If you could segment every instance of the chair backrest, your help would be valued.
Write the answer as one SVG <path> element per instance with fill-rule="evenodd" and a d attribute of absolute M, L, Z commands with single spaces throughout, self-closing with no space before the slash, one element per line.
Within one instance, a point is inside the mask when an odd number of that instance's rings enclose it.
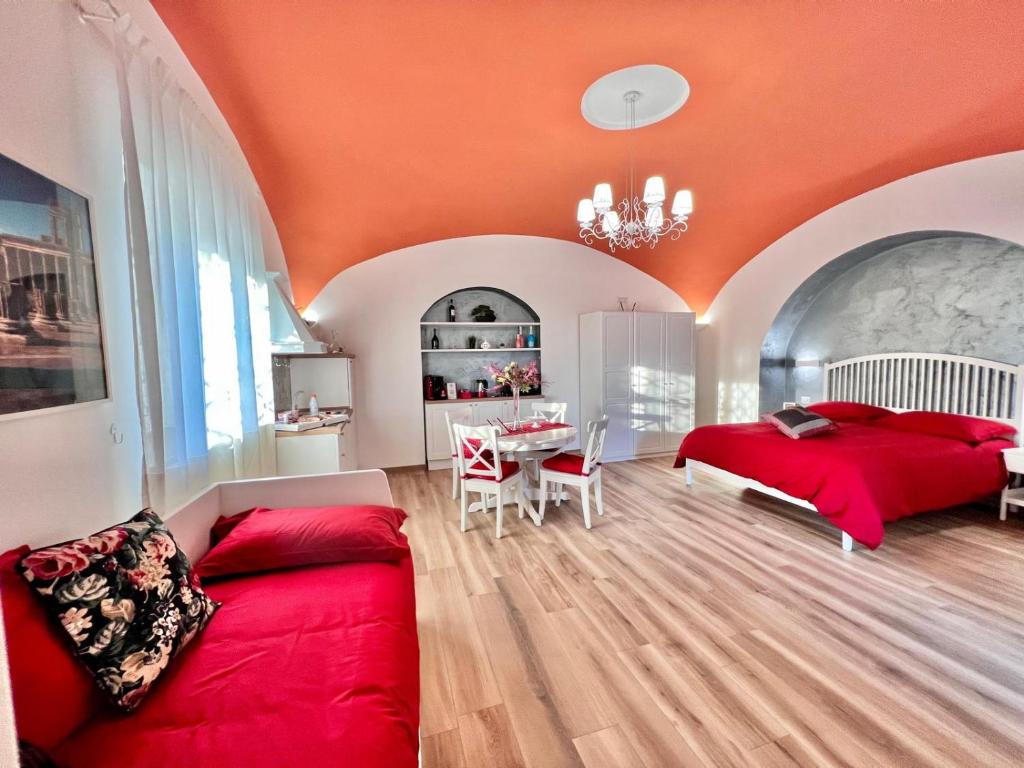
<path fill-rule="evenodd" d="M 452 425 L 456 441 L 456 453 L 461 477 L 465 478 L 472 467 L 474 477 L 502 481 L 502 470 L 498 445 L 498 427 L 489 425 L 477 426 L 456 423 Z"/>
<path fill-rule="evenodd" d="M 454 422 L 469 424 L 472 420 L 472 409 L 468 406 L 458 408 L 445 410 L 445 417 L 447 433 L 450 449 L 450 454 L 454 457 L 458 454 L 456 438 L 453 429 Z"/>
<path fill-rule="evenodd" d="M 532 403 L 532 410 L 533 416 L 543 418 L 554 423 L 564 423 L 566 417 L 567 403 L 549 402 Z"/>
<path fill-rule="evenodd" d="M 586 474 L 590 472 L 591 467 L 599 463 L 603 452 L 606 434 L 609 421 L 608 417 L 605 416 L 600 419 L 589 421 L 587 429 L 588 435 L 582 471 Z"/>

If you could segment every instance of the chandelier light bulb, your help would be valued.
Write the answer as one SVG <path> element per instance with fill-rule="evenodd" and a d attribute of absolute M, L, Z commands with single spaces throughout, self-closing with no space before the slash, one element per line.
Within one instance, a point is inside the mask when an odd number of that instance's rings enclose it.
<path fill-rule="evenodd" d="M 672 215 L 676 217 L 685 217 L 689 215 L 693 212 L 693 201 L 692 192 L 688 190 L 680 190 L 675 194 L 671 210 Z"/>
<path fill-rule="evenodd" d="M 600 183 L 595 186 L 593 200 L 592 200 L 595 210 L 602 213 L 609 210 L 613 207 L 613 197 L 610 183 Z"/>
<path fill-rule="evenodd" d="M 589 224 L 595 220 L 595 209 L 592 199 L 585 198 L 579 201 L 577 212 L 577 221 L 581 224 Z"/>
<path fill-rule="evenodd" d="M 660 205 L 665 199 L 666 195 L 664 181 L 662 177 L 658 176 L 653 176 L 648 178 L 645 184 L 643 201 L 649 205 Z"/>

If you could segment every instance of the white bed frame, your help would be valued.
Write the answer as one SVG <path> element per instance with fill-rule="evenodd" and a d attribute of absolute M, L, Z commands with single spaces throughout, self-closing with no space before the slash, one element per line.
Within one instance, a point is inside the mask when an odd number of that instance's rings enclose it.
<path fill-rule="evenodd" d="M 842 400 L 881 406 L 895 411 L 926 410 L 981 417 L 1010 424 L 1018 430 L 1018 445 L 1024 437 L 1024 365 L 1016 365 L 963 356 L 927 353 L 891 353 L 861 356 L 826 364 L 824 368 L 822 400 Z M 701 462 L 688 460 L 686 466 L 686 485 L 692 485 L 694 468 L 718 476 L 727 481 L 817 512 L 814 505 L 753 480 Z M 845 551 L 853 551 L 853 538 L 843 531 L 842 546 Z"/>
<path fill-rule="evenodd" d="M 166 522 L 178 543 L 195 562 L 209 549 L 209 528 L 220 514 L 229 515 L 257 506 L 277 507 L 294 506 L 322 506 L 340 504 L 370 504 L 394 506 L 387 477 L 381 469 L 315 475 L 266 478 L 215 483 L 174 512 L 165 516 Z M 17 745 L 3 622 L 0 620 L 0 768 L 18 765 Z"/>

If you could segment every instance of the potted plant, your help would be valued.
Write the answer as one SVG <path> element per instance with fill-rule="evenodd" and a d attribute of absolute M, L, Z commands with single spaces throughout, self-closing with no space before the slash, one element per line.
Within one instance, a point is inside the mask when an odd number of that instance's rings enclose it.
<path fill-rule="evenodd" d="M 487 305 L 480 304 L 476 306 L 471 312 L 474 321 L 482 323 L 487 322 L 493 322 L 496 320 L 496 316 L 493 310 Z"/>
<path fill-rule="evenodd" d="M 499 387 L 509 386 L 512 392 L 513 412 L 513 421 L 512 428 L 517 429 L 520 425 L 520 395 L 529 392 L 542 384 L 536 360 L 533 360 L 525 367 L 521 367 L 514 361 L 510 362 L 503 368 L 493 363 L 488 365 L 487 372 Z"/>

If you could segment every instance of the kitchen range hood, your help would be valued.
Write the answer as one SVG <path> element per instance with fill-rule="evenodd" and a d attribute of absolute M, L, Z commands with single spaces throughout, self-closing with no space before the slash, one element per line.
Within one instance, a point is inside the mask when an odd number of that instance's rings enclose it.
<path fill-rule="evenodd" d="M 328 352 L 328 345 L 317 340 L 311 333 L 309 328 L 283 290 L 279 281 L 279 273 L 268 272 L 267 276 L 271 334 L 271 349 L 273 354 L 320 354 Z"/>

